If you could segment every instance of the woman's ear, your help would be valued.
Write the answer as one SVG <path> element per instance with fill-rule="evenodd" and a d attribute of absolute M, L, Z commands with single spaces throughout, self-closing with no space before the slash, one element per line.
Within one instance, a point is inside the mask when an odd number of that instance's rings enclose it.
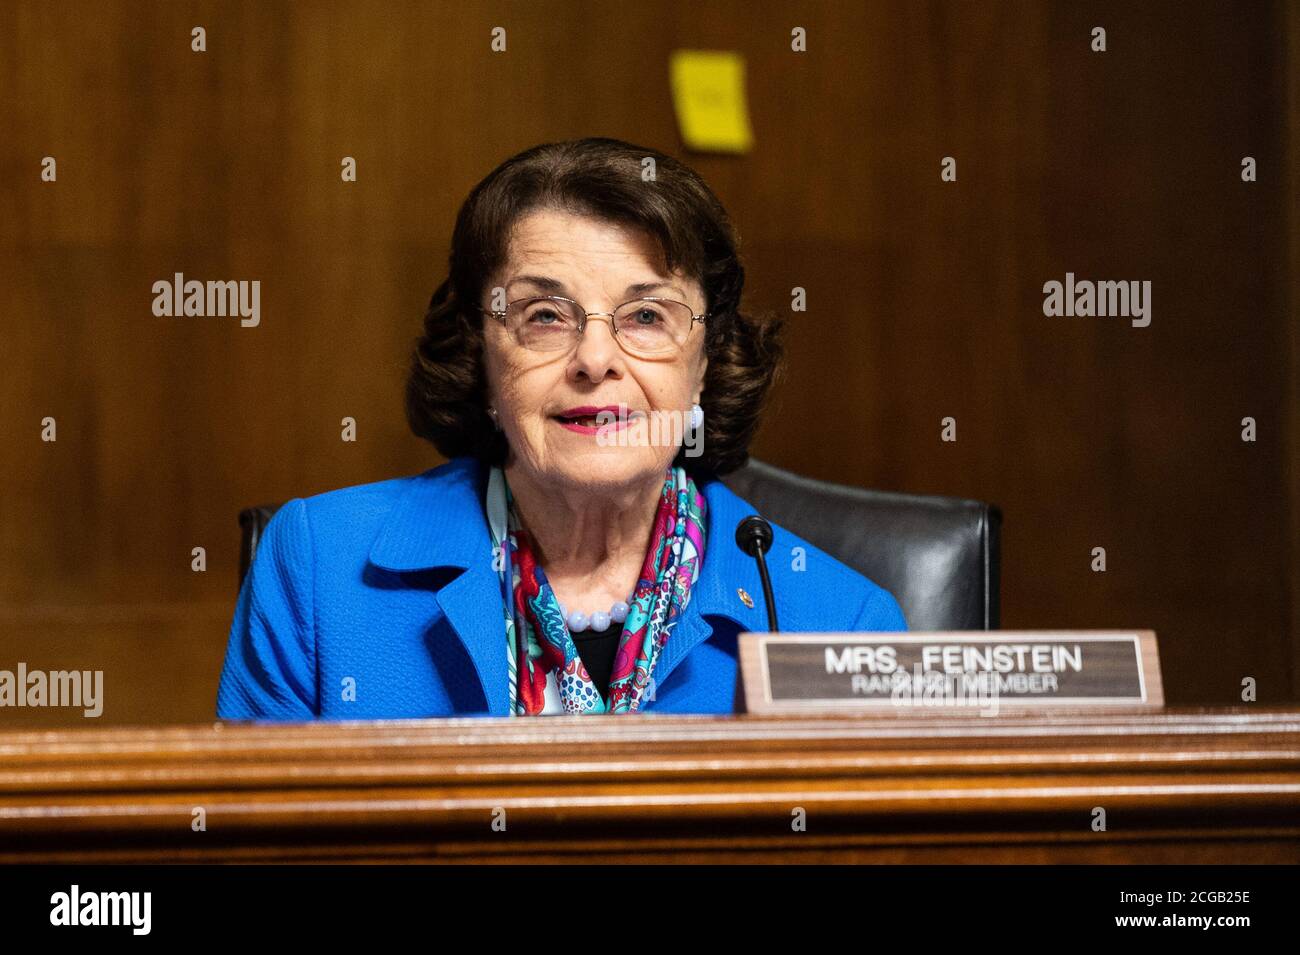
<path fill-rule="evenodd" d="M 708 364 L 708 359 L 707 355 L 702 355 L 700 368 L 693 403 L 698 404 L 700 403 L 705 380 L 705 375 Z"/>

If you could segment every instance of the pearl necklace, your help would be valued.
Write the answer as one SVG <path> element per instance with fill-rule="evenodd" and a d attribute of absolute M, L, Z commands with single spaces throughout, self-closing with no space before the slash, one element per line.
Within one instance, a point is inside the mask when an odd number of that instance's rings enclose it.
<path fill-rule="evenodd" d="M 629 611 L 629 604 L 623 601 L 618 601 L 613 604 L 608 612 L 596 611 L 589 615 L 576 610 L 572 612 L 567 611 L 562 603 L 559 606 L 568 628 L 572 632 L 580 632 L 590 629 L 596 632 L 604 631 L 613 623 L 623 623 Z"/>

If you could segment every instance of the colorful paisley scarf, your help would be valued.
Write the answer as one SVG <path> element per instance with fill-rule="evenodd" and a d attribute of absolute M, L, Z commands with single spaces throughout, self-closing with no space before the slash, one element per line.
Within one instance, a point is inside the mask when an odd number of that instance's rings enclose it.
<path fill-rule="evenodd" d="M 688 601 L 704 557 L 706 502 L 682 467 L 668 468 L 652 528 L 650 543 L 621 634 L 611 674 L 607 700 L 603 700 L 580 659 L 557 599 L 537 558 L 527 531 L 522 527 L 502 468 L 491 468 L 485 502 L 502 591 L 510 681 L 510 714 L 519 716 L 635 712 L 645 697 L 653 697 L 652 673 L 657 660 Z"/>

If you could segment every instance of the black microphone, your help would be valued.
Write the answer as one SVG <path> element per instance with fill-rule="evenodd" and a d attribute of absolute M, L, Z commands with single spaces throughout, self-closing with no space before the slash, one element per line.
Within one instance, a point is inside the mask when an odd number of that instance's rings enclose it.
<path fill-rule="evenodd" d="M 773 543 L 773 533 L 770 523 L 760 516 L 752 515 L 743 519 L 736 528 L 736 542 L 741 549 L 756 559 L 764 593 L 770 632 L 778 632 L 778 627 L 774 598 L 769 575 L 764 556 Z"/>

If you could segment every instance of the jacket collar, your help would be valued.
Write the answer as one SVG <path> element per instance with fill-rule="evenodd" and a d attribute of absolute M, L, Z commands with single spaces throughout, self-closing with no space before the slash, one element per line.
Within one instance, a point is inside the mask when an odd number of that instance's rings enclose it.
<path fill-rule="evenodd" d="M 437 600 L 477 668 L 491 715 L 508 715 L 507 659 L 504 650 L 504 627 L 498 607 L 502 599 L 483 502 L 488 470 L 474 457 L 460 457 L 409 479 L 370 550 L 369 559 L 376 566 L 399 573 L 453 567 L 464 572 L 436 591 Z M 713 476 L 696 479 L 707 504 L 707 532 L 704 561 L 687 607 L 655 666 L 655 681 L 662 683 L 690 649 L 712 634 L 704 618 L 719 615 L 733 621 L 741 631 L 764 631 L 767 627 L 756 563 L 734 541 L 737 523 L 756 510 Z M 745 606 L 738 592 L 744 588 L 754 606 Z"/>

